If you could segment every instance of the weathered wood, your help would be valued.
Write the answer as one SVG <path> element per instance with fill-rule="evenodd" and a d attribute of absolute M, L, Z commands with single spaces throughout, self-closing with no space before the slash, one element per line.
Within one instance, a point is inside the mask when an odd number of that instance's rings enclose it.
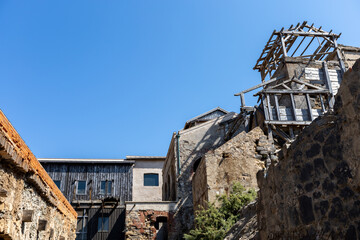
<path fill-rule="evenodd" d="M 324 61 L 323 64 L 324 74 L 326 82 L 326 84 L 328 88 L 330 93 L 329 106 L 332 110 L 333 108 L 334 102 L 335 102 L 334 98 L 333 91 L 330 78 L 326 61 Z"/>
<path fill-rule="evenodd" d="M 267 85 L 271 83 L 275 82 L 283 78 L 284 78 L 284 76 L 280 76 L 275 78 L 274 78 L 262 83 L 250 88 L 240 92 L 236 94 L 233 95 L 236 96 L 241 96 L 239 95 L 244 94 L 246 93 L 254 90 Z"/>
<path fill-rule="evenodd" d="M 245 105 L 244 93 L 241 93 L 240 95 L 241 103 L 241 107 L 244 107 Z"/>
<path fill-rule="evenodd" d="M 312 111 L 311 102 L 310 101 L 309 94 L 306 94 L 306 100 L 308 108 L 311 121 L 315 120 L 314 119 L 314 117 Z"/>
<path fill-rule="evenodd" d="M 329 92 L 329 91 L 325 89 L 321 90 L 317 89 L 318 90 L 301 90 L 303 89 L 297 90 L 279 89 L 265 89 L 256 94 L 253 95 L 256 96 L 263 93 L 276 94 L 328 94 Z"/>
<path fill-rule="evenodd" d="M 345 65 L 342 58 L 340 51 L 338 47 L 338 45 L 335 37 L 332 38 L 334 42 L 334 46 L 336 50 L 337 56 L 339 60 L 340 65 L 342 73 L 343 74 L 344 74 L 346 70 Z"/>
<path fill-rule="evenodd" d="M 269 113 L 267 107 L 267 105 L 266 100 L 264 95 L 262 95 L 262 102 L 264 110 L 265 120 L 269 120 L 269 114 L 268 116 Z"/>
<path fill-rule="evenodd" d="M 291 100 L 291 105 L 293 112 L 294 120 L 297 121 L 296 110 L 296 108 L 293 94 L 291 92 L 290 96 Z"/>
<path fill-rule="evenodd" d="M 294 126 L 300 125 L 298 126 L 305 125 L 310 125 L 311 123 L 311 121 L 280 121 L 270 120 L 266 120 L 263 122 L 267 124 L 282 125 L 296 125 Z"/>
<path fill-rule="evenodd" d="M 293 128 L 291 127 L 289 127 L 289 131 L 291 139 L 294 139 L 295 137 L 293 130 Z"/>
<path fill-rule="evenodd" d="M 282 46 L 282 51 L 284 56 L 286 57 L 287 55 L 287 53 L 284 41 L 283 36 L 284 35 L 280 34 L 280 38 Z"/>
<path fill-rule="evenodd" d="M 271 108 L 270 99 L 268 94 L 264 95 L 266 96 L 267 106 L 269 113 L 269 119 L 272 120 L 273 120 L 273 117 Z"/>
<path fill-rule="evenodd" d="M 321 95 L 319 95 L 321 104 L 322 111 L 325 112 L 326 110 L 323 99 L 323 96 Z"/>
<path fill-rule="evenodd" d="M 277 118 L 277 120 L 281 120 L 279 106 L 278 98 L 276 94 L 275 93 L 274 98 L 275 103 Z"/>
<path fill-rule="evenodd" d="M 278 31 L 280 32 L 275 32 L 274 35 L 278 35 L 282 34 L 286 35 L 301 36 L 313 37 L 317 36 L 324 37 L 333 37 L 338 38 L 339 36 L 339 35 L 332 33 L 325 33 L 313 32 L 309 32 L 291 31 Z"/>

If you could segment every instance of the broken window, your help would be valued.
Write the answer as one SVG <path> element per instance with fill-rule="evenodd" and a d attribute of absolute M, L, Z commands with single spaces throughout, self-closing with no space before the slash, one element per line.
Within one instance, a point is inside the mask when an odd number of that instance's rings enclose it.
<path fill-rule="evenodd" d="M 151 173 L 147 173 L 145 174 L 144 175 L 144 186 L 159 186 L 159 178 L 158 174 Z"/>

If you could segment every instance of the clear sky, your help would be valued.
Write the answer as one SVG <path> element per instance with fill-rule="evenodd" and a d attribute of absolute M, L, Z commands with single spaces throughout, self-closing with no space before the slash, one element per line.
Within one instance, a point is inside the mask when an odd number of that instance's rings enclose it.
<path fill-rule="evenodd" d="M 359 16 L 360 0 L 293 1 L 189 0 L 174 1 L 140 0 L 93 1 L 89 0 L 53 1 L 12 1 L 0 0 L 0 72 L 1 84 L 0 107 L 37 157 L 48 158 L 123 158 L 127 155 L 166 155 L 173 132 L 183 128 L 185 121 L 218 106 L 230 111 L 239 112 L 240 100 L 233 94 L 259 83 L 261 75 L 252 69 L 272 31 L 306 20 L 326 30 L 332 29 L 336 33 L 343 33 L 338 43 L 360 46 Z M 247 104 L 255 104 L 256 100 L 247 94 Z"/>

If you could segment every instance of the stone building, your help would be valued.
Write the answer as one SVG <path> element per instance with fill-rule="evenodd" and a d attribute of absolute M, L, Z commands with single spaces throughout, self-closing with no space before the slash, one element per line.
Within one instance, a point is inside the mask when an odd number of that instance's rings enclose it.
<path fill-rule="evenodd" d="M 177 205 L 174 220 L 176 227 L 173 239 L 180 239 L 184 233 L 188 232 L 193 227 L 194 215 L 192 184 L 194 173 L 199 165 L 202 158 L 209 150 L 215 149 L 223 144 L 229 136 L 230 131 L 234 135 L 246 128 L 247 119 L 242 127 L 236 128 L 234 133 L 231 126 L 239 120 L 239 115 L 233 112 L 228 112 L 219 107 L 200 115 L 186 122 L 184 129 L 173 134 L 164 165 L 163 172 L 163 201 L 176 201 Z"/>
<path fill-rule="evenodd" d="M 53 239 L 60 240 L 75 239 L 76 221 L 77 215 L 75 211 L 32 153 L 2 112 L 0 110 L 0 218 L 0 239 Z"/>

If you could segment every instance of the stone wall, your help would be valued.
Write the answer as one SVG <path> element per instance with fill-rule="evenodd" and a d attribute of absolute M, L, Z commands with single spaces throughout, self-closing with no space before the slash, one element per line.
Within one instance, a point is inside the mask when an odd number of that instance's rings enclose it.
<path fill-rule="evenodd" d="M 176 233 L 174 231 L 174 222 L 175 202 L 126 202 L 126 239 L 132 239 L 136 240 L 147 239 L 172 239 L 176 237 Z"/>
<path fill-rule="evenodd" d="M 268 142 L 266 137 L 261 129 L 258 127 L 248 132 L 242 132 L 219 147 L 206 153 L 203 158 L 193 177 L 192 184 L 193 200 L 195 209 L 197 209 L 199 205 L 206 207 L 207 201 L 211 202 L 215 202 L 217 195 L 228 194 L 234 182 L 239 182 L 247 188 L 251 188 L 258 189 L 256 177 L 257 172 L 265 167 L 263 156 L 266 155 L 265 160 L 267 157 L 267 150 L 272 147 Z M 261 152 L 263 155 L 259 154 Z"/>
<path fill-rule="evenodd" d="M 294 143 L 285 151 L 278 164 L 272 164 L 266 173 L 261 171 L 258 175 L 258 182 L 260 188 L 258 202 L 258 222 L 261 239 L 358 239 L 360 235 L 360 196 L 359 192 L 360 176 L 360 146 L 360 60 L 358 60 L 350 71 L 346 72 L 337 96 L 336 95 L 335 111 L 317 119 L 299 135 Z"/>
<path fill-rule="evenodd" d="M 0 111 L 0 238 L 9 239 L 64 239 L 75 239 L 76 223 L 77 214 L 56 186 L 7 119 Z"/>

